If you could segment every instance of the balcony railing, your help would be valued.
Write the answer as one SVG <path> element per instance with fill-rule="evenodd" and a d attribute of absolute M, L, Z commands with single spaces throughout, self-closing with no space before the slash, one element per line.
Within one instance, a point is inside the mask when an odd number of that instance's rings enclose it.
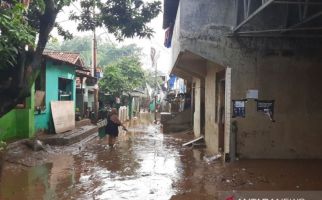
<path fill-rule="evenodd" d="M 236 20 L 237 23 L 232 32 L 233 36 L 268 36 L 305 37 L 322 37 L 322 0 L 235 0 L 235 6 L 237 19 Z M 266 9 L 270 9 L 272 15 L 277 14 L 273 11 L 279 12 L 283 11 L 283 18 L 275 22 L 275 27 L 267 29 L 254 26 L 254 24 L 250 30 L 247 25 L 251 24 L 256 17 L 266 17 L 260 14 Z M 281 9 L 276 10 L 279 6 Z"/>

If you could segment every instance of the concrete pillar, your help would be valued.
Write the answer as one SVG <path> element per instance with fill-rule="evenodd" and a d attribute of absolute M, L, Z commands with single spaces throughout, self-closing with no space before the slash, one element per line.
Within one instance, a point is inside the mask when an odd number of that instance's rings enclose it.
<path fill-rule="evenodd" d="M 226 68 L 225 81 L 225 146 L 224 152 L 227 154 L 229 153 L 230 149 L 230 145 L 235 145 L 230 143 L 231 139 L 230 141 L 231 129 L 231 89 L 231 68 L 229 67 Z"/>
<path fill-rule="evenodd" d="M 193 79 L 194 85 L 194 89 L 193 87 L 194 93 L 194 111 L 193 115 L 194 121 L 194 126 L 193 128 L 195 137 L 200 137 L 201 133 L 201 80 L 197 78 L 195 78 Z"/>
<path fill-rule="evenodd" d="M 219 136 L 218 131 L 218 120 L 216 123 L 216 74 L 217 70 L 216 67 L 208 65 L 207 68 L 207 75 L 205 79 L 205 132 L 205 139 L 208 151 L 211 153 L 218 153 L 219 142 L 218 140 Z"/>

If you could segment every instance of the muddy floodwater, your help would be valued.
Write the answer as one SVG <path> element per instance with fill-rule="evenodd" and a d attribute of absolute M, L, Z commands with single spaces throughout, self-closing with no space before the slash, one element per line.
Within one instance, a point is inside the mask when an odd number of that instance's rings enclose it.
<path fill-rule="evenodd" d="M 32 200 L 43 199 L 47 200 L 82 199 L 88 199 L 103 200 L 107 199 L 120 200 L 171 200 L 184 199 L 190 200 L 201 199 L 220 199 L 217 194 L 223 191 L 229 192 L 238 190 L 243 191 L 261 191 L 265 190 L 276 191 L 286 190 L 291 191 L 322 191 L 322 160 L 242 160 L 231 163 L 224 163 L 220 161 L 206 162 L 203 158 L 208 155 L 206 150 L 187 147 L 183 148 L 182 144 L 192 139 L 194 135 L 187 133 L 180 133 L 168 135 L 162 134 L 162 128 L 158 125 L 151 123 L 153 117 L 148 114 L 142 114 L 140 118 L 131 121 L 128 125 L 128 132 L 122 132 L 115 148 L 108 148 L 101 139 L 95 138 L 87 142 L 66 147 L 54 147 L 44 152 L 30 152 L 23 150 L 10 153 L 1 175 L 0 200 L 19 200 L 28 199 Z"/>

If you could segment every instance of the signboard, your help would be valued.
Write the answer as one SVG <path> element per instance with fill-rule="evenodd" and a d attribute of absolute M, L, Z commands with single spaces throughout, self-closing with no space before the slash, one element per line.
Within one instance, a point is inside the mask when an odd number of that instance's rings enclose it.
<path fill-rule="evenodd" d="M 51 108 L 53 121 L 56 133 L 62 133 L 67 131 L 72 130 L 75 128 L 75 110 L 74 101 L 51 101 Z"/>
<path fill-rule="evenodd" d="M 251 89 L 253 90 L 248 90 L 246 94 L 246 98 L 249 99 L 258 99 L 258 90 L 257 90 Z"/>
<path fill-rule="evenodd" d="M 233 119 L 235 117 L 241 117 L 245 118 L 246 112 L 246 102 L 248 101 L 244 100 L 233 100 L 233 117 L 232 115 Z"/>
<path fill-rule="evenodd" d="M 257 111 L 260 112 L 266 112 L 264 113 L 270 112 L 272 115 L 274 111 L 274 100 L 257 100 Z"/>
<path fill-rule="evenodd" d="M 257 110 L 258 112 L 262 112 L 266 114 L 272 122 L 275 122 L 274 117 L 274 102 L 276 101 L 272 100 L 257 100 Z"/>

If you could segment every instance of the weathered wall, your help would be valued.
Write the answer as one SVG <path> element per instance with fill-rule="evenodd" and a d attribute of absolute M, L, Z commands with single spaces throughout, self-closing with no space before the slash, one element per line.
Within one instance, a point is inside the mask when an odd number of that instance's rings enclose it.
<path fill-rule="evenodd" d="M 180 27 L 181 33 L 186 34 L 195 33 L 197 34 L 204 30 L 208 27 L 215 26 L 234 26 L 236 22 L 236 13 L 232 11 L 234 10 L 235 1 L 233 0 L 180 0 L 180 16 L 181 20 Z"/>
<path fill-rule="evenodd" d="M 41 130 L 48 130 L 52 128 L 50 123 L 52 118 L 51 115 L 51 109 L 50 102 L 53 101 L 57 101 L 58 99 L 58 80 L 59 78 L 63 78 L 73 80 L 73 87 L 72 85 L 73 91 L 73 99 L 75 102 L 76 96 L 75 71 L 75 67 L 71 66 L 63 65 L 54 65 L 51 61 L 47 61 L 46 68 L 46 88 L 45 103 L 46 109 L 39 114 L 35 112 L 35 127 L 36 131 Z"/>
<path fill-rule="evenodd" d="M 175 115 L 173 118 L 163 122 L 163 133 L 171 133 L 183 131 L 188 130 L 192 128 L 192 117 L 191 109 L 185 109 L 184 111 L 175 113 L 171 113 Z"/>
<path fill-rule="evenodd" d="M 208 64 L 207 67 L 207 75 L 205 79 L 205 97 L 206 95 L 205 102 L 205 139 L 208 151 L 212 153 L 218 153 L 218 125 L 215 121 L 216 115 L 215 109 L 216 111 L 216 74 L 218 70 L 216 66 Z"/>
<path fill-rule="evenodd" d="M 240 99 L 245 98 L 247 89 L 259 89 L 259 99 L 264 100 L 275 100 L 275 110 L 274 117 L 277 122 L 272 122 L 262 113 L 256 112 L 256 102 L 250 99 L 247 104 L 246 118 L 237 119 L 238 124 L 237 143 L 237 151 L 241 157 L 250 158 L 322 158 L 322 146 L 320 143 L 322 140 L 322 106 L 321 102 L 322 96 L 322 70 L 321 65 L 322 61 L 318 53 L 306 53 L 303 51 L 291 57 L 287 56 L 271 55 L 267 56 L 257 53 L 250 53 L 246 56 L 240 57 L 240 61 L 239 65 L 234 67 L 232 74 L 233 82 L 232 99 Z"/>
<path fill-rule="evenodd" d="M 259 99 L 272 99 L 276 101 L 275 112 L 276 123 L 271 123 L 265 115 L 256 112 L 256 103 L 250 99 L 247 104 L 246 119 L 238 119 L 238 147 L 237 152 L 244 158 L 322 158 L 322 147 L 319 143 L 322 139 L 322 117 L 321 92 L 322 88 L 321 53 L 322 41 L 315 39 L 259 38 L 241 38 L 227 37 L 236 23 L 236 18 L 234 10 L 234 0 L 206 0 L 200 1 L 182 0 L 179 7 L 180 11 L 176 23 L 175 31 L 174 52 L 182 52 L 189 51 L 219 65 L 232 68 L 232 99 L 238 99 L 245 98 L 247 89 L 259 89 Z M 205 118 L 206 122 L 206 142 L 209 149 L 215 153 L 218 149 L 218 131 L 215 123 L 215 67 L 207 67 L 207 74 L 205 86 L 206 104 Z"/>

